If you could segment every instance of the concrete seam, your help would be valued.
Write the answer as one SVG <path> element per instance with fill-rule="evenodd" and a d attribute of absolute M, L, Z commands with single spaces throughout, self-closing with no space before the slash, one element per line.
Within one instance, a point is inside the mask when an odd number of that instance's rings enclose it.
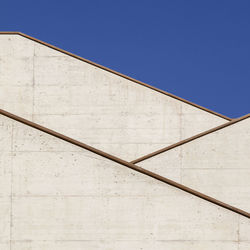
<path fill-rule="evenodd" d="M 10 180 L 10 244 L 9 242 L 10 246 L 10 250 L 12 249 L 12 235 L 13 219 L 13 213 L 12 208 L 13 198 L 12 194 L 13 190 L 13 155 L 14 157 L 13 150 L 13 138 L 14 124 L 12 120 L 11 127 L 11 131 L 12 129 L 11 136 L 11 163 Z"/>
<path fill-rule="evenodd" d="M 119 164 L 129 168 L 135 171 L 150 177 L 179 189 L 195 196 L 207 201 L 236 213 L 246 217 L 250 219 L 250 213 L 230 205 L 200 192 L 162 176 L 129 162 L 110 154 L 104 152 L 100 150 L 81 142 L 52 130 L 30 121 L 23 118 L 17 116 L 1 109 L 0 110 L 0 114 L 22 123 L 26 125 L 60 139 L 77 146 L 83 148 L 87 150 Z"/>
<path fill-rule="evenodd" d="M 238 245 L 237 243 L 238 249 L 239 250 L 240 244 L 240 234 L 239 236 L 240 232 L 240 217 L 238 214 L 238 228 L 237 232 L 238 240 L 237 238 Z"/>
<path fill-rule="evenodd" d="M 35 92 L 35 71 L 34 73 L 35 69 L 35 47 L 34 45 L 33 52 L 33 72 L 32 87 L 32 121 L 34 121 L 34 102 L 35 96 L 34 98 Z"/>
<path fill-rule="evenodd" d="M 200 133 L 188 138 L 161 149 L 153 152 L 149 154 L 145 155 L 130 162 L 131 163 L 135 164 L 143 161 L 152 157 L 160 154 L 164 152 L 168 151 L 185 144 L 210 134 L 228 127 L 234 124 L 244 120 L 248 118 L 250 118 L 250 114 L 248 114 L 241 117 L 225 123 L 216 127 L 213 128 Z"/>
<path fill-rule="evenodd" d="M 182 185 L 183 174 L 182 159 L 183 157 L 182 152 L 183 154 L 182 147 L 180 147 L 180 182 Z M 180 142 L 183 138 L 183 133 L 182 129 L 183 117 L 182 106 L 181 104 L 180 113 Z"/>

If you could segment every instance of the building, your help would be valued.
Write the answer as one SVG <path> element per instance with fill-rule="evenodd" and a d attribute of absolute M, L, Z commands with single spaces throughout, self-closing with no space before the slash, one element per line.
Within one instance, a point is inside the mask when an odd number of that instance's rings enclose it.
<path fill-rule="evenodd" d="M 250 137 L 249 116 L 233 120 L 175 96 L 91 62 L 21 33 L 1 32 L 0 37 L 0 97 L 1 111 L 0 182 L 1 216 L 0 235 L 1 249 L 27 250 L 56 249 L 64 250 L 75 249 L 101 249 L 108 250 L 139 249 L 147 250 L 160 249 L 185 249 L 246 250 L 250 248 L 250 174 L 249 155 Z"/>

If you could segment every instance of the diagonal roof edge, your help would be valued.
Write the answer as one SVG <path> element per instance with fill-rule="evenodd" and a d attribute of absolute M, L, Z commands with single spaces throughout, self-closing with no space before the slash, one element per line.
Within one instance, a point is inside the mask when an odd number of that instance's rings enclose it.
<path fill-rule="evenodd" d="M 165 147 L 161 149 L 146 155 L 129 162 L 135 164 L 145 160 L 162 153 L 175 148 L 182 145 L 207 135 L 222 129 L 232 125 L 246 119 L 250 117 L 250 113 L 246 115 L 228 122 L 224 124 L 220 125 L 216 127 L 203 132 L 191 137 L 178 142 L 169 146 Z"/>
<path fill-rule="evenodd" d="M 229 121 L 233 119 L 216 112 L 201 106 L 190 101 L 184 99 L 175 95 L 162 90 L 145 83 L 123 74 L 96 63 L 93 62 L 87 59 L 81 57 L 52 45 L 35 38 L 20 32 L 12 31 L 6 32 L 2 31 L 0 34 L 15 35 L 19 35 L 51 48 L 80 60 L 107 71 L 134 82 L 148 88 L 173 98 L 190 105 L 207 112 Z"/>
<path fill-rule="evenodd" d="M 150 171 L 114 156 L 97 149 L 81 142 L 54 131 L 35 123 L 15 115 L 4 110 L 0 109 L 0 114 L 1 114 L 11 119 L 15 120 L 24 124 L 31 127 L 46 133 L 58 138 L 75 145 L 90 151 L 108 159 L 143 174 L 153 178 L 157 180 L 172 186 L 189 193 L 195 196 L 212 203 L 219 206 L 236 213 L 241 215 L 250 219 L 250 213 L 220 201 L 197 191 L 188 187 L 183 185 Z"/>

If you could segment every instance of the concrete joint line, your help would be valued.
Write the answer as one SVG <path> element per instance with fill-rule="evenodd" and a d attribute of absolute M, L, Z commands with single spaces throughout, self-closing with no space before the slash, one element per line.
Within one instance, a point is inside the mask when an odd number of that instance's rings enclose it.
<path fill-rule="evenodd" d="M 216 127 L 203 132 L 191 137 L 178 142 L 171 145 L 163 148 L 151 153 L 136 159 L 130 162 L 131 163 L 135 164 L 145 160 L 162 153 L 175 148 L 182 145 L 190 142 L 199 138 L 207 135 L 217 131 L 225 128 L 239 122 L 244 120 L 250 117 L 250 113 L 239 118 L 235 119 L 232 120 Z"/>
<path fill-rule="evenodd" d="M 72 144 L 90 151 L 108 159 L 118 163 L 124 166 L 141 173 L 162 182 L 175 187 L 196 196 L 202 199 L 210 202 L 248 218 L 250 218 L 250 213 L 237 208 L 206 195 L 190 188 L 181 184 L 159 175 L 153 172 L 147 170 L 131 163 L 97 149 L 81 142 L 54 131 L 35 123 L 15 115 L 4 110 L 0 109 L 0 114 L 22 123 L 26 125 L 46 133 L 63 140 L 68 142 Z M 237 122 L 237 120 L 233 120 L 230 124 Z M 221 125 L 224 126 L 226 125 Z"/>

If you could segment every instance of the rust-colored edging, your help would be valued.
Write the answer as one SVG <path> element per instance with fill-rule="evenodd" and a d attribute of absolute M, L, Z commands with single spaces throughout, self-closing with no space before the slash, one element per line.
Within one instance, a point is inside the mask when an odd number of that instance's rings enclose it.
<path fill-rule="evenodd" d="M 145 83 L 125 75 L 113 70 L 96 63 L 93 62 L 87 59 L 81 57 L 69 52 L 47 43 L 33 37 L 32 37 L 20 32 L 16 32 L 12 31 L 14 32 L 0 32 L 0 34 L 17 35 L 19 35 L 36 42 L 58 51 L 65 54 L 85 62 L 102 69 L 112 73 L 129 80 L 146 87 L 178 100 L 193 106 L 207 112 L 227 120 L 231 122 L 232 119 L 228 117 L 211 110 L 184 99 L 179 97 L 175 95 L 162 90 Z"/>
<path fill-rule="evenodd" d="M 162 153 L 187 143 L 204 136 L 217 131 L 219 130 L 227 127 L 241 121 L 250 117 L 250 113 L 246 115 L 239 118 L 218 126 L 214 128 L 208 130 L 204 132 L 198 134 L 189 138 L 183 140 L 169 146 L 168 146 L 156 151 L 129 162 L 135 164 L 145 160 Z"/>
<path fill-rule="evenodd" d="M 39 130 L 46 133 L 63 140 L 80 147 L 95 153 L 101 156 L 118 163 L 124 166 L 146 175 L 162 182 L 170 185 L 203 199 L 217 205 L 229 210 L 246 217 L 250 219 L 250 213 L 247 212 L 227 204 L 197 191 L 187 187 L 183 185 L 150 171 L 145 169 L 123 160 L 119 158 L 104 152 L 88 145 L 71 138 L 64 135 L 32 122 L 0 109 L 0 114 L 15 120 L 31 127 Z"/>

